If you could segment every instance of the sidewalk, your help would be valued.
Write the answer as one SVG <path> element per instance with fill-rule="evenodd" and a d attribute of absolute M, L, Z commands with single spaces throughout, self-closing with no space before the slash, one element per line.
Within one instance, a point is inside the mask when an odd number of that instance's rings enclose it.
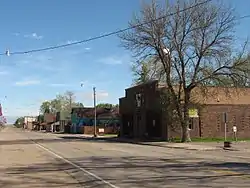
<path fill-rule="evenodd" d="M 115 141 L 119 142 L 132 143 L 142 145 L 154 146 L 168 148 L 180 149 L 193 150 L 203 151 L 214 150 L 221 150 L 222 148 L 214 146 L 210 146 L 201 144 L 191 143 L 179 143 L 161 142 L 144 142 L 137 140 L 139 141 L 134 140 L 117 138 L 117 139 L 113 141 Z"/>
<path fill-rule="evenodd" d="M 181 149 L 191 150 L 206 151 L 216 150 L 220 150 L 223 148 L 217 147 L 204 145 L 200 144 L 192 143 L 171 143 L 166 142 L 162 143 L 152 143 L 152 145 L 158 144 L 156 145 L 159 146 L 170 148 Z"/>
<path fill-rule="evenodd" d="M 49 133 L 47 134 L 52 134 L 64 136 L 69 137 L 73 137 L 91 140 L 94 140 L 104 142 L 128 143 L 142 145 L 154 146 L 159 147 L 169 148 L 180 149 L 193 150 L 202 151 L 223 150 L 224 143 L 222 142 L 200 142 L 180 143 L 175 143 L 160 141 L 152 141 L 154 142 L 149 141 L 145 141 L 133 139 L 123 138 L 117 137 L 113 135 L 108 135 L 93 137 L 93 135 L 81 134 L 63 134 L 53 133 Z M 232 142 L 232 147 L 227 149 L 227 150 L 234 151 L 246 151 L 250 152 L 250 142 Z"/>
<path fill-rule="evenodd" d="M 87 138 L 100 139 L 104 141 L 118 142 L 125 143 L 130 143 L 142 145 L 155 146 L 159 147 L 172 148 L 178 149 L 197 150 L 201 151 L 216 150 L 221 150 L 222 148 L 223 147 L 215 146 L 210 146 L 202 144 L 197 143 L 179 143 L 161 142 L 145 142 L 138 140 L 122 138 L 109 136 L 99 136 L 96 138 L 93 137 L 93 135 L 78 135 L 84 138 Z"/>
<path fill-rule="evenodd" d="M 145 145 L 155 146 L 169 148 L 181 149 L 192 150 L 205 151 L 220 150 L 239 151 L 243 151 L 250 152 L 250 142 L 245 141 L 233 142 L 231 143 L 231 147 L 229 148 L 224 148 L 224 142 L 199 142 L 179 143 L 174 143 L 162 141 L 158 141 L 150 142 L 137 140 L 122 138 L 115 137 L 117 138 L 112 138 L 113 141 L 119 142 L 132 143 L 136 144 Z"/>

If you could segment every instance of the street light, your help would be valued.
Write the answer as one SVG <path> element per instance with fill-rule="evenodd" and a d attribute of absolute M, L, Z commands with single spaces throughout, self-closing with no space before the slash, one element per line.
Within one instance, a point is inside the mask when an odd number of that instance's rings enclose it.
<path fill-rule="evenodd" d="M 168 48 L 164 48 L 163 50 L 164 54 L 169 55 L 170 51 Z"/>
<path fill-rule="evenodd" d="M 10 51 L 8 50 L 6 50 L 6 56 L 10 56 Z"/>

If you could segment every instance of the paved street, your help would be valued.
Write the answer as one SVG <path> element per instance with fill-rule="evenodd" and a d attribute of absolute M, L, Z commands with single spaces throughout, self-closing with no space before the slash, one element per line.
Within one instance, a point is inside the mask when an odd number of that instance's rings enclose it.
<path fill-rule="evenodd" d="M 182 149 L 160 148 L 162 147 L 138 145 L 125 143 L 113 143 L 68 137 L 61 135 L 23 131 L 19 129 L 9 127 L 0 132 L 0 188 L 21 187 L 97 187 L 103 188 L 108 187 L 119 188 L 146 187 L 144 188 L 167 187 L 176 187 L 180 188 L 193 187 L 211 187 L 215 188 L 224 187 L 249 187 L 250 179 L 250 153 L 237 151 L 190 151 Z"/>

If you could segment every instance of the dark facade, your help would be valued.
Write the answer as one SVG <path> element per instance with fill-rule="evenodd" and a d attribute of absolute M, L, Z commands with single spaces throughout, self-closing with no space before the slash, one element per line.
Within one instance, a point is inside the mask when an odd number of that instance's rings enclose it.
<path fill-rule="evenodd" d="M 237 134 L 239 138 L 250 138 L 250 89 L 240 89 L 236 91 L 232 88 L 230 92 L 231 96 L 226 96 L 226 93 L 223 88 L 210 87 L 208 90 L 207 98 L 198 92 L 191 93 L 202 106 L 199 110 L 199 117 L 195 118 L 190 118 L 190 131 L 191 137 L 207 137 L 222 138 L 225 133 L 224 113 L 227 115 L 227 136 L 232 137 L 233 133 L 232 128 L 235 124 L 237 127 Z M 119 108 L 122 126 L 121 127 L 121 136 L 142 137 L 147 136 L 165 139 L 169 139 L 175 137 L 180 137 L 182 131 L 176 126 L 172 126 L 168 125 L 166 120 L 168 119 L 167 115 L 162 110 L 160 102 L 160 95 L 164 86 L 159 84 L 158 81 L 150 81 L 150 82 L 126 89 L 125 92 L 125 97 L 119 99 Z"/>
<path fill-rule="evenodd" d="M 160 96 L 160 92 L 158 88 L 158 81 L 152 81 L 144 84 L 129 88 L 125 90 L 125 97 L 119 99 L 119 110 L 121 118 L 122 125 L 121 130 L 121 134 L 124 135 L 134 137 L 141 137 L 145 136 L 154 137 L 160 137 L 167 138 L 167 133 L 166 126 L 163 126 L 164 122 L 162 120 L 162 114 L 160 106 L 160 102 L 159 98 Z"/>

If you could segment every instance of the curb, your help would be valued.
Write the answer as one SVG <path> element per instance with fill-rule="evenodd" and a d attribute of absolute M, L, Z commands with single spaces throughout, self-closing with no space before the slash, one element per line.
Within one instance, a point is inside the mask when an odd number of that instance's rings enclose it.
<path fill-rule="evenodd" d="M 193 150 L 198 151 L 212 151 L 219 150 L 222 148 L 208 148 L 210 149 L 206 148 L 197 149 L 195 148 L 179 147 L 169 146 L 165 146 L 154 144 L 140 142 L 132 141 L 116 140 L 109 140 L 113 142 L 128 143 L 140 145 L 152 146 L 164 148 L 179 149 L 191 150 L 195 151 Z"/>
<path fill-rule="evenodd" d="M 153 146 L 161 147 L 175 149 L 182 149 L 183 151 L 183 149 L 187 150 L 200 151 L 212 151 L 219 150 L 219 148 L 203 148 L 199 149 L 195 148 L 179 147 L 169 146 L 163 146 L 151 144 Z"/>
<path fill-rule="evenodd" d="M 228 151 L 241 151 L 239 149 L 233 148 L 227 148 L 223 147 L 223 150 Z"/>
<path fill-rule="evenodd" d="M 200 148 L 202 149 L 193 148 L 179 147 L 165 146 L 166 148 L 181 149 L 189 150 L 198 151 L 215 151 L 220 149 L 218 148 L 208 148 L 210 149 L 206 148 Z"/>

